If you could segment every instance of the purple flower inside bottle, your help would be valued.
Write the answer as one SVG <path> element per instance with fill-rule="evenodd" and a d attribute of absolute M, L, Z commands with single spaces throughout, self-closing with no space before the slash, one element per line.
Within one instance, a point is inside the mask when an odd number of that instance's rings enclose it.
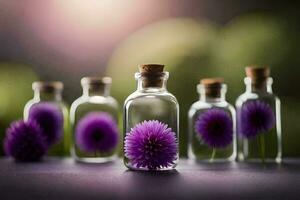
<path fill-rule="evenodd" d="M 106 153 L 114 150 L 118 144 L 119 134 L 117 125 L 114 119 L 108 114 L 100 112 L 91 112 L 82 118 L 78 123 L 75 132 L 75 141 L 77 146 L 83 151 L 97 154 L 98 153 Z"/>
<path fill-rule="evenodd" d="M 28 118 L 30 120 L 36 121 L 40 126 L 44 135 L 45 135 L 47 143 L 50 146 L 58 142 L 62 138 L 63 134 L 63 126 L 64 120 L 62 111 L 59 106 L 53 103 L 43 102 L 44 103 L 39 103 L 35 104 L 30 108 Z"/>
<path fill-rule="evenodd" d="M 146 168 L 150 170 L 156 170 L 162 168 L 167 168 L 175 164 L 173 163 L 177 158 L 178 145 L 177 143 L 176 134 L 167 125 L 156 120 L 152 120 L 148 121 L 144 121 L 136 125 L 130 132 L 126 134 L 124 145 L 124 149 L 125 155 L 129 160 L 132 164 L 138 168 Z"/>

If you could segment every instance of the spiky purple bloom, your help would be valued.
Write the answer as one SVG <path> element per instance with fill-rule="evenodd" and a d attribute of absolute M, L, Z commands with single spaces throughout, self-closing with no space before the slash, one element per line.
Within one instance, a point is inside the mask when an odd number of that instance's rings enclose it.
<path fill-rule="evenodd" d="M 238 131 L 241 136 L 248 138 L 252 138 L 256 136 L 257 134 L 261 133 L 265 133 L 274 127 L 275 123 L 275 115 L 271 107 L 266 103 L 262 101 L 258 100 L 252 100 L 243 104 L 241 108 L 238 109 Z"/>
<path fill-rule="evenodd" d="M 151 170 L 162 168 L 169 167 L 175 163 L 173 162 L 177 159 L 178 145 L 176 135 L 169 126 L 165 124 L 156 120 L 151 120 L 147 121 L 144 121 L 138 124 L 128 133 L 126 133 L 124 148 L 125 156 L 128 158 L 132 165 L 138 168 L 147 168 Z"/>
<path fill-rule="evenodd" d="M 33 120 L 37 122 L 40 126 L 46 139 L 47 143 L 49 146 L 58 142 L 62 136 L 63 134 L 63 127 L 64 119 L 62 111 L 59 106 L 53 103 L 48 103 L 44 102 L 46 103 L 39 103 L 35 104 L 30 108 L 28 118 L 29 120 Z"/>
<path fill-rule="evenodd" d="M 114 150 L 118 144 L 119 137 L 118 128 L 115 120 L 108 114 L 101 112 L 92 112 L 83 117 L 78 123 L 76 129 L 75 138 L 77 146 L 83 151 L 88 152 L 108 152 Z"/>
<path fill-rule="evenodd" d="M 233 137 L 233 122 L 231 116 L 225 111 L 221 109 L 217 108 L 213 108 L 207 110 L 201 114 L 200 114 L 195 123 L 195 130 L 199 135 L 203 142 L 213 148 L 223 148 L 227 146 L 232 143 Z"/>
<path fill-rule="evenodd" d="M 40 160 L 47 150 L 47 144 L 45 138 L 39 125 L 34 121 L 29 120 L 25 122 L 21 120 L 19 121 L 13 122 L 10 126 L 6 131 L 6 136 L 4 140 L 4 149 L 6 154 L 15 158 L 15 160 L 24 162 L 35 161 Z"/>

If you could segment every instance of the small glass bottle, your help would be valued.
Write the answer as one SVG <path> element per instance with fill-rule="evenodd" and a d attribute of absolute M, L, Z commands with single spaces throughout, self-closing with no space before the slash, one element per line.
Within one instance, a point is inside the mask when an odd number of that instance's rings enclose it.
<path fill-rule="evenodd" d="M 66 104 L 62 101 L 63 82 L 54 81 L 52 82 L 35 82 L 31 85 L 34 91 L 34 97 L 25 105 L 24 110 L 24 120 L 32 119 L 38 122 L 42 129 L 45 135 L 45 137 L 49 146 L 48 155 L 53 156 L 64 156 L 69 155 L 69 141 L 68 139 L 69 135 L 68 110 Z"/>
<path fill-rule="evenodd" d="M 72 138 L 71 154 L 74 159 L 82 162 L 99 163 L 103 163 L 115 160 L 117 157 L 117 153 L 119 141 L 119 133 L 117 124 L 118 122 L 118 103 L 114 98 L 110 96 L 110 90 L 112 79 L 109 77 L 85 77 L 81 79 L 81 83 L 83 90 L 83 95 L 72 103 L 70 111 L 70 119 L 73 133 Z"/>
<path fill-rule="evenodd" d="M 175 97 L 167 91 L 167 80 L 169 76 L 169 73 L 164 71 L 164 65 L 154 64 L 146 64 L 139 67 L 139 72 L 135 73 L 135 78 L 137 81 L 137 90 L 128 97 L 124 104 L 124 163 L 129 169 L 136 170 L 170 170 L 176 167 L 178 161 L 178 157 L 179 115 L 179 106 Z"/>
<path fill-rule="evenodd" d="M 192 105 L 188 113 L 189 123 L 189 141 L 188 154 L 189 158 L 198 162 L 215 162 L 234 161 L 236 156 L 236 149 L 235 112 L 234 107 L 227 102 L 225 98 L 225 95 L 227 91 L 227 86 L 223 83 L 223 79 L 219 78 L 211 78 L 207 79 L 202 79 L 197 88 L 200 95 L 200 99 Z"/>
<path fill-rule="evenodd" d="M 281 128 L 280 105 L 280 99 L 272 93 L 272 86 L 273 80 L 270 76 L 270 69 L 267 67 L 261 67 L 251 66 L 246 68 L 246 73 L 247 77 L 244 80 L 246 87 L 246 92 L 239 96 L 236 102 L 237 114 L 238 144 L 238 159 L 241 161 L 245 160 L 248 161 L 260 161 L 264 162 L 266 161 L 281 162 L 281 156 L 282 152 L 281 147 Z"/>

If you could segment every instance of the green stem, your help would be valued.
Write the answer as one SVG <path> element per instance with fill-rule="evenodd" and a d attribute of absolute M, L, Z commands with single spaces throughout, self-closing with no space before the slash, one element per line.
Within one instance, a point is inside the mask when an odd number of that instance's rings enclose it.
<path fill-rule="evenodd" d="M 264 165 L 265 161 L 265 143 L 264 134 L 260 134 L 259 138 L 260 142 L 261 157 L 262 162 Z"/>
<path fill-rule="evenodd" d="M 212 151 L 212 153 L 210 161 L 211 163 L 214 159 L 216 154 L 216 148 L 213 148 Z"/>
<path fill-rule="evenodd" d="M 94 152 L 94 157 L 97 157 L 97 151 Z"/>

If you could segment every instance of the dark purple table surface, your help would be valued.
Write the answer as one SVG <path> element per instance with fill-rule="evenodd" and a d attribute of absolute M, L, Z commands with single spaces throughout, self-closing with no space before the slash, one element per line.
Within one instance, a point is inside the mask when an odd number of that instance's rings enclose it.
<path fill-rule="evenodd" d="M 264 166 L 260 164 L 232 163 L 222 164 L 195 164 L 191 163 L 186 160 L 181 160 L 176 170 L 168 172 L 139 172 L 129 171 L 125 168 L 120 160 L 114 163 L 104 164 L 101 165 L 76 163 L 69 159 L 48 158 L 43 163 L 30 163 L 20 164 L 7 159 L 0 159 L 0 199 L 20 199 L 24 200 L 29 199 L 58 199 L 56 200 L 66 199 L 140 199 L 225 199 L 300 199 L 300 160 L 286 160 L 280 165 L 272 164 L 268 164 Z"/>

